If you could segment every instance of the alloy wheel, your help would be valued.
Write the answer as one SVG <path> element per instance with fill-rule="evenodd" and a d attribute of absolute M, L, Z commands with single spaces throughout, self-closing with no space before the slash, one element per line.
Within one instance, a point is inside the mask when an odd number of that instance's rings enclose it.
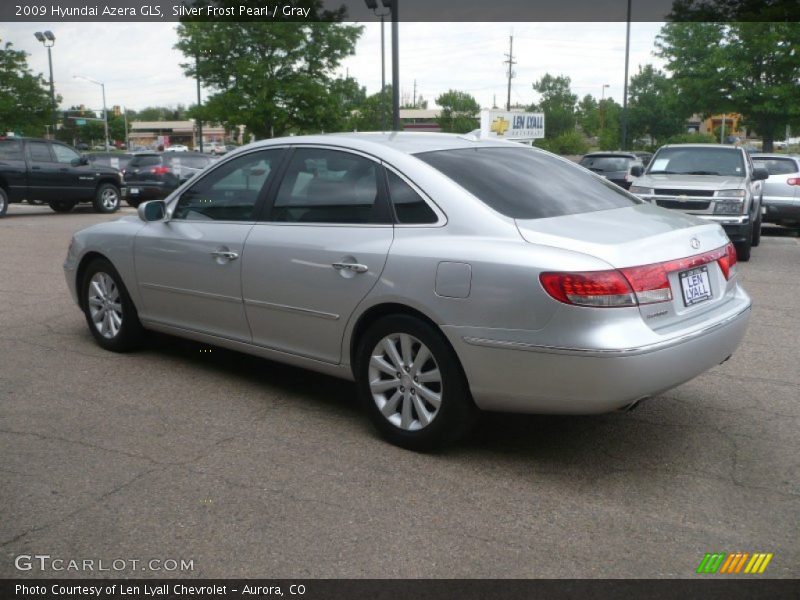
<path fill-rule="evenodd" d="M 423 429 L 435 419 L 440 409 L 443 390 L 442 376 L 435 358 L 428 347 L 412 335 L 404 333 L 394 333 L 386 336 L 376 345 L 371 354 L 368 369 L 369 387 L 374 401 L 382 415 L 391 423 L 402 430 L 413 431 Z"/>
<path fill-rule="evenodd" d="M 107 210 L 113 210 L 117 205 L 119 201 L 119 196 L 115 189 L 110 187 L 106 187 L 101 194 L 101 202 L 103 207 Z"/>
<path fill-rule="evenodd" d="M 92 277 L 89 283 L 87 300 L 91 319 L 96 329 L 104 338 L 113 339 L 120 331 L 123 321 L 123 313 L 119 289 L 112 277 L 103 272 L 97 272 Z"/>

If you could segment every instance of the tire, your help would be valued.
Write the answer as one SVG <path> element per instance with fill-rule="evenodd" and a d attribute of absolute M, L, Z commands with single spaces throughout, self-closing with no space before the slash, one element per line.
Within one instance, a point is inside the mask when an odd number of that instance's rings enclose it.
<path fill-rule="evenodd" d="M 477 419 L 478 411 L 470 395 L 466 379 L 457 357 L 442 334 L 428 323 L 407 315 L 393 315 L 381 318 L 368 328 L 359 343 L 355 363 L 355 371 L 360 400 L 377 430 L 387 441 L 404 448 L 416 451 L 427 451 L 458 440 L 471 430 Z M 426 349 L 430 356 L 415 363 Z M 427 378 L 415 378 L 415 368 Z"/>
<path fill-rule="evenodd" d="M 48 203 L 48 204 L 52 210 L 58 213 L 67 213 L 73 210 L 77 203 L 78 202 L 72 201 L 67 201 L 62 200 L 58 201 L 52 201 Z"/>
<path fill-rule="evenodd" d="M 758 216 L 757 216 L 753 227 L 752 240 L 751 247 L 758 247 L 760 243 L 761 237 L 762 216 L 759 208 Z"/>
<path fill-rule="evenodd" d="M 751 256 L 751 249 L 753 245 L 753 228 L 751 228 L 743 242 L 738 242 L 734 243 L 737 254 L 737 261 L 742 262 L 746 262 L 750 260 Z"/>
<path fill-rule="evenodd" d="M 99 213 L 112 213 L 117 211 L 120 207 L 121 201 L 120 189 L 111 183 L 102 183 L 97 187 L 95 198 L 93 202 L 94 210 Z"/>
<path fill-rule="evenodd" d="M 8 208 L 9 201 L 8 194 L 4 188 L 0 186 L 0 218 L 2 218 L 6 215 Z"/>
<path fill-rule="evenodd" d="M 80 283 L 81 303 L 90 332 L 101 347 L 112 352 L 125 352 L 133 350 L 140 346 L 144 331 L 138 317 L 137 311 L 119 274 L 107 259 L 97 258 L 89 264 Z"/>

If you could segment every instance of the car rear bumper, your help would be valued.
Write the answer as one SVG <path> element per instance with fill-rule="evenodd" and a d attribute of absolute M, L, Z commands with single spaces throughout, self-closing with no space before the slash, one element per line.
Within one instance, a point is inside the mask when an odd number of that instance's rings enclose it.
<path fill-rule="evenodd" d="M 170 186 L 160 185 L 156 185 L 149 183 L 136 184 L 135 182 L 125 184 L 121 191 L 122 197 L 127 200 L 139 202 L 150 200 L 166 198 L 175 188 Z"/>
<path fill-rule="evenodd" d="M 443 327 L 462 362 L 475 403 L 484 410 L 527 413 L 588 414 L 608 412 L 619 409 L 677 386 L 695 377 L 729 358 L 742 340 L 749 321 L 751 305 L 749 298 L 741 289 L 729 308 L 716 319 L 692 330 L 649 344 L 627 348 L 578 348 L 550 347 L 503 340 L 498 330 L 487 330 L 487 337 L 466 336 L 460 328 Z"/>

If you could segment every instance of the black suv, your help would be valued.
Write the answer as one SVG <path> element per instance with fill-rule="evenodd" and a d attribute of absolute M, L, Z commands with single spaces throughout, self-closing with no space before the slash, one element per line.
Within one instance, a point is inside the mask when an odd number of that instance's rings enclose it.
<path fill-rule="evenodd" d="M 9 203 L 26 200 L 47 202 L 55 212 L 69 212 L 80 202 L 92 202 L 96 212 L 109 213 L 118 210 L 120 203 L 121 173 L 116 169 L 99 165 L 91 165 L 87 159 L 70 146 L 56 141 L 13 137 L 0 137 L 0 217 L 5 215 Z"/>
<path fill-rule="evenodd" d="M 186 181 L 217 160 L 207 155 L 188 152 L 136 153 L 124 169 L 123 174 L 124 183 L 123 194 L 128 204 L 135 207 L 145 201 L 155 199 L 163 199 L 185 181 Z"/>

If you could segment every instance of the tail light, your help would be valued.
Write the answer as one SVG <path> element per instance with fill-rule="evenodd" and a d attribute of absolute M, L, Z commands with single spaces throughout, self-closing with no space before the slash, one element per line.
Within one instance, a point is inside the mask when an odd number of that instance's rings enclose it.
<path fill-rule="evenodd" d="M 791 186 L 800 186 L 800 178 L 788 178 L 787 180 L 787 184 Z"/>
<path fill-rule="evenodd" d="M 540 274 L 540 282 L 547 293 L 556 300 L 568 304 L 595 307 L 627 307 L 671 301 L 673 297 L 668 277 L 670 273 L 689 269 L 716 261 L 727 281 L 735 274 L 736 252 L 731 242 L 725 247 L 690 257 L 648 265 L 601 271 L 575 272 L 548 272 Z"/>
<path fill-rule="evenodd" d="M 157 175 L 162 175 L 170 173 L 170 168 L 165 166 L 157 166 L 159 167 L 155 167 L 151 168 L 150 172 Z"/>

